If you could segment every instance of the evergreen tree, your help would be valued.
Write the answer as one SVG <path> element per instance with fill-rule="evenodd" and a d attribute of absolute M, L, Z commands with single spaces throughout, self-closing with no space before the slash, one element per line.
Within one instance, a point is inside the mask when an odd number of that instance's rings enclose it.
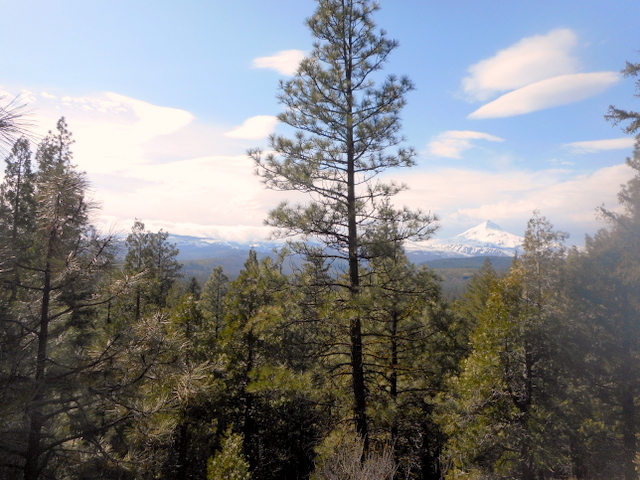
<path fill-rule="evenodd" d="M 106 339 L 105 332 L 97 321 L 99 308 L 127 286 L 125 281 L 107 282 L 107 274 L 114 266 L 113 238 L 99 236 L 88 220 L 92 205 L 85 200 L 87 180 L 71 163 L 71 134 L 62 118 L 55 133 L 51 133 L 41 142 L 36 155 L 39 168 L 34 181 L 34 189 L 38 204 L 31 219 L 22 219 L 18 229 L 30 246 L 29 254 L 14 264 L 20 275 L 11 275 L 4 281 L 12 283 L 13 293 L 2 318 L 2 340 L 15 355 L 11 357 L 3 355 L 0 374 L 3 387 L 0 393 L 3 422 L 0 439 L 3 473 L 11 472 L 14 479 L 20 471 L 24 479 L 31 480 L 70 472 L 85 462 L 89 451 L 99 451 L 102 434 L 127 416 L 126 412 L 114 407 L 121 383 L 105 385 L 101 380 L 108 377 L 108 365 L 114 364 L 115 343 Z M 27 223 L 34 226 L 32 232 L 22 230 Z M 21 143 L 23 158 L 28 158 Z M 16 183 L 14 174 L 8 181 Z"/>
<path fill-rule="evenodd" d="M 168 242 L 168 233 L 161 230 L 155 233 L 146 230 L 143 222 L 136 220 L 125 242 L 127 253 L 124 266 L 125 272 L 131 275 L 140 275 L 146 280 L 136 287 L 133 309 L 135 320 L 139 318 L 150 309 L 166 307 L 168 293 L 175 281 L 183 275 L 180 273 L 181 265 L 176 259 L 179 252 L 175 245 Z"/>
<path fill-rule="evenodd" d="M 317 41 L 309 57 L 302 61 L 294 78 L 281 83 L 280 101 L 287 109 L 278 118 L 298 131 L 293 139 L 277 136 L 271 136 L 270 146 L 274 153 L 265 155 L 258 149 L 248 152 L 256 163 L 258 173 L 269 188 L 287 191 L 293 190 L 309 193 L 312 199 L 309 204 L 293 205 L 284 202 L 269 214 L 267 224 L 280 228 L 283 235 L 300 235 L 302 239 L 315 238 L 324 243 L 325 250 L 312 249 L 303 242 L 292 242 L 294 252 L 344 259 L 348 266 L 348 278 L 344 284 L 356 304 L 361 288 L 360 261 L 367 258 L 367 231 L 376 228 L 384 202 L 405 187 L 394 183 L 382 183 L 375 179 L 379 173 L 393 167 L 412 166 L 415 153 L 412 149 L 400 148 L 393 152 L 389 150 L 401 144 L 399 112 L 405 103 L 404 95 L 414 87 L 408 79 L 390 76 L 379 86 L 375 87 L 374 78 L 398 43 L 386 38 L 384 31 L 376 33 L 372 17 L 378 5 L 368 0 L 319 0 L 316 12 L 308 19 L 307 24 Z M 363 360 L 362 318 L 355 311 L 351 313 L 349 337 L 354 420 L 358 433 L 367 441 L 366 389 Z M 423 237 L 431 233 L 432 216 L 402 210 L 397 214 L 405 220 L 405 228 L 398 230 L 401 238 Z"/>
<path fill-rule="evenodd" d="M 223 327 L 223 320 L 225 316 L 224 299 L 229 290 L 229 279 L 224 272 L 222 267 L 220 266 L 214 268 L 210 276 L 203 286 L 202 292 L 199 303 L 201 309 L 210 322 L 214 331 L 215 338 L 217 339 Z"/>
<path fill-rule="evenodd" d="M 628 480 L 636 477 L 638 423 L 637 419 L 640 378 L 637 373 L 640 369 L 640 330 L 637 320 L 640 313 L 640 272 L 640 140 L 636 140 L 632 158 L 627 159 L 627 163 L 636 173 L 622 188 L 618 196 L 621 210 L 618 214 L 602 208 L 609 226 L 598 231 L 594 237 L 587 237 L 584 251 L 573 251 L 569 258 L 572 301 L 568 306 L 567 318 L 580 318 L 576 323 L 572 344 L 575 358 L 576 388 L 588 392 L 580 403 L 592 415 L 580 418 L 581 428 L 588 434 L 580 439 L 581 462 L 590 473 L 598 474 L 612 465 L 604 457 L 621 466 L 619 478 Z M 605 428 L 594 428 L 599 422 Z"/>
<path fill-rule="evenodd" d="M 35 176 L 31 166 L 31 152 L 29 142 L 24 136 L 15 143 L 10 153 L 5 160 L 6 164 L 5 175 L 0 188 L 0 237 L 2 257 L 3 277 L 7 278 L 11 277 L 10 284 L 11 295 L 15 298 L 20 279 L 19 273 L 21 264 L 26 264 L 30 249 L 35 233 L 36 208 L 35 185 Z"/>
<path fill-rule="evenodd" d="M 257 417 L 259 397 L 250 385 L 256 381 L 267 360 L 268 345 L 264 334 L 269 328 L 265 317 L 259 313 L 274 303 L 284 292 L 285 279 L 280 270 L 280 265 L 274 264 L 268 256 L 261 264 L 258 260 L 255 250 L 251 249 L 243 269 L 237 279 L 231 284 L 225 300 L 225 326 L 223 348 L 229 359 L 230 378 L 234 391 L 234 401 L 239 407 L 236 423 L 241 430 L 243 438 L 243 450 L 250 464 L 250 471 L 254 472 L 260 465 L 260 439 L 258 434 Z"/>
<path fill-rule="evenodd" d="M 562 417 L 558 412 L 563 398 L 564 385 L 559 383 L 563 377 L 560 348 L 557 342 L 562 337 L 559 306 L 563 300 L 561 271 L 564 260 L 563 241 L 566 235 L 553 229 L 549 222 L 536 214 L 529 222 L 525 238 L 523 255 L 514 265 L 507 276 L 493 283 L 487 303 L 471 336 L 472 353 L 463 363 L 463 371 L 453 382 L 452 412 L 445 416 L 444 427 L 449 436 L 448 453 L 453 464 L 448 474 L 452 478 L 463 473 L 472 478 L 519 478 L 529 480 L 569 470 L 568 443 Z"/>
<path fill-rule="evenodd" d="M 608 113 L 605 117 L 608 121 L 610 121 L 615 125 L 625 122 L 629 122 L 623 129 L 624 132 L 628 134 L 636 134 L 640 132 L 640 113 L 632 110 L 623 110 L 610 105 Z M 633 64 L 627 61 L 626 68 L 622 70 L 623 75 L 629 77 L 638 77 L 640 74 L 640 63 Z M 636 90 L 640 95 L 640 77 L 636 82 Z"/>
<path fill-rule="evenodd" d="M 18 139 L 29 135 L 29 127 L 32 125 L 24 118 L 30 114 L 26 103 L 20 103 L 18 96 L 4 105 L 0 105 L 0 149 L 4 146 L 12 146 Z M 0 101 L 4 100 L 7 96 L 1 95 Z"/>
<path fill-rule="evenodd" d="M 466 290 L 461 299 L 456 302 L 456 310 L 472 324 L 477 324 L 480 316 L 485 307 L 491 293 L 492 288 L 494 284 L 500 277 L 493 267 L 490 260 L 486 258 L 482 266 L 472 277 L 468 283 Z"/>
<path fill-rule="evenodd" d="M 417 267 L 409 263 L 401 249 L 388 257 L 377 257 L 366 271 L 366 292 L 363 296 L 363 304 L 369 323 L 364 333 L 368 340 L 364 349 L 365 373 L 370 394 L 371 422 L 371 437 L 394 447 L 394 452 L 400 475 L 407 478 L 440 479 L 439 455 L 443 445 L 443 435 L 433 418 L 435 397 L 444 390 L 444 379 L 456 370 L 461 356 L 465 353 L 466 335 L 461 330 L 463 325 L 452 313 L 442 299 L 437 277 L 425 267 Z"/>
<path fill-rule="evenodd" d="M 207 467 L 207 480 L 251 480 L 251 476 L 249 472 L 249 465 L 242 451 L 242 435 L 234 433 L 229 428 L 221 444 L 221 448 L 214 456 L 209 459 Z"/>
<path fill-rule="evenodd" d="M 312 390 L 314 372 L 305 366 L 305 362 L 299 355 L 299 326 L 292 326 L 292 317 L 296 317 L 296 294 L 291 292 L 287 279 L 282 273 L 282 257 L 274 260 L 268 257 L 259 261 L 252 249 L 238 278 L 231 284 L 225 300 L 225 327 L 219 339 L 227 366 L 227 403 L 226 416 L 218 419 L 223 425 L 233 424 L 236 431 L 243 436 L 243 451 L 249 463 L 252 478 L 270 480 L 293 478 L 305 478 L 313 468 L 313 448 L 320 438 L 319 432 L 326 420 Z"/>

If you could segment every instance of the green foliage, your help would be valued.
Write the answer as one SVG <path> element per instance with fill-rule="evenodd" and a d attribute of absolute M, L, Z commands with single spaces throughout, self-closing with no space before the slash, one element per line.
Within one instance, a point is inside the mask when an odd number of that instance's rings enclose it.
<path fill-rule="evenodd" d="M 623 131 L 628 134 L 637 134 L 640 130 L 640 113 L 635 111 L 619 109 L 610 105 L 608 114 L 604 117 L 615 125 L 617 125 L 623 122 L 629 122 L 627 126 L 623 128 Z M 640 73 L 640 63 L 633 64 L 627 61 L 626 67 L 622 71 L 623 75 L 628 77 L 632 76 L 637 77 Z M 636 82 L 636 90 L 640 95 L 640 78 Z"/>
<path fill-rule="evenodd" d="M 21 471 L 25 479 L 34 480 L 44 475 L 73 477 L 84 465 L 95 462 L 110 450 L 105 443 L 107 431 L 126 420 L 132 412 L 123 406 L 140 374 L 140 368 L 129 366 L 130 375 L 120 375 L 127 348 L 116 326 L 101 323 L 102 308 L 127 288 L 127 282 L 114 272 L 114 240 L 109 236 L 101 237 L 88 221 L 92 206 L 85 198 L 87 183 L 85 176 L 71 164 L 71 135 L 63 118 L 57 125 L 57 131 L 44 138 L 37 150 L 38 172 L 30 174 L 28 144 L 20 139 L 12 151 L 9 173 L 2 186 L 4 206 L 3 219 L 11 225 L 2 241 L 15 246 L 20 244 L 24 251 L 10 262 L 12 268 L 1 272 L 3 295 L 1 330 L 0 380 L 3 387 L 0 392 L 2 424 L 0 439 L 0 452 L 3 475 Z M 38 200 L 37 208 L 29 208 L 33 196 Z M 29 215 L 16 224 L 15 215 Z"/>
<path fill-rule="evenodd" d="M 485 307 L 495 283 L 499 278 L 499 274 L 495 271 L 489 258 L 485 260 L 481 268 L 473 275 L 468 284 L 465 292 L 461 299 L 456 304 L 456 309 L 472 324 L 477 324 L 480 316 Z"/>
<path fill-rule="evenodd" d="M 22 242 L 13 248 L 17 250 L 19 246 L 27 248 L 24 242 L 24 238 L 33 235 L 36 206 L 35 191 L 35 176 L 31 164 L 32 156 L 29 141 L 25 138 L 21 138 L 13 146 L 10 153 L 5 159 L 6 167 L 3 181 L 0 187 L 0 219 L 4 231 L 9 232 L 12 243 Z"/>
<path fill-rule="evenodd" d="M 562 417 L 557 414 L 563 386 L 558 384 L 563 375 L 557 345 L 559 322 L 558 307 L 561 296 L 560 269 L 562 265 L 564 234 L 553 230 L 549 221 L 536 215 L 530 221 L 525 236 L 524 253 L 505 278 L 495 279 L 489 269 L 484 276 L 491 279 L 479 293 L 488 296 L 484 308 L 477 313 L 477 324 L 471 336 L 472 353 L 462 364 L 463 372 L 453 379 L 449 408 L 442 421 L 445 431 L 450 437 L 447 454 L 452 464 L 448 474 L 451 478 L 464 473 L 473 478 L 521 478 L 525 480 L 559 471 L 568 464 Z"/>
<path fill-rule="evenodd" d="M 243 435 L 244 450 L 255 478 L 277 478 L 285 472 L 293 476 L 305 476 L 313 466 L 309 454 L 318 434 L 316 422 L 318 418 L 314 403 L 308 394 L 309 379 L 304 371 L 293 371 L 301 364 L 288 362 L 289 333 L 285 325 L 288 314 L 287 309 L 291 307 L 287 280 L 281 271 L 281 262 L 267 258 L 259 262 L 253 250 L 245 263 L 245 268 L 230 286 L 225 301 L 225 326 L 220 339 L 222 351 L 227 362 L 227 384 L 231 418 Z"/>
<path fill-rule="evenodd" d="M 378 442 L 393 444 L 401 476 L 412 478 L 420 472 L 424 475 L 432 468 L 437 475 L 439 451 L 442 447 L 442 435 L 432 418 L 434 398 L 444 387 L 444 379 L 456 370 L 460 358 L 465 352 L 466 336 L 460 319 L 455 317 L 442 300 L 437 277 L 425 267 L 420 268 L 410 264 L 401 250 L 391 251 L 387 257 L 379 256 L 369 264 L 369 269 L 365 270 L 366 288 L 362 296 L 363 317 L 369 319 L 363 331 L 367 339 L 363 353 L 369 395 L 370 415 L 372 426 L 370 436 Z"/>
<path fill-rule="evenodd" d="M 125 273 L 132 275 L 138 275 L 143 277 L 145 281 L 140 283 L 136 288 L 133 308 L 134 318 L 139 319 L 143 314 L 151 312 L 156 309 L 165 307 L 170 290 L 175 281 L 182 276 L 180 272 L 181 265 L 176 259 L 179 252 L 174 244 L 168 242 L 168 233 L 161 231 L 154 233 L 146 230 L 143 222 L 136 220 L 125 242 L 127 250 L 124 269 Z"/>
<path fill-rule="evenodd" d="M 211 348 L 211 332 L 192 295 L 186 294 L 178 304 L 168 312 L 145 316 L 137 323 L 146 324 L 149 332 L 153 332 L 154 347 L 143 360 L 150 370 L 150 381 L 141 383 L 135 409 L 143 414 L 130 423 L 127 438 L 127 458 L 136 459 L 135 472 L 142 478 L 157 476 L 171 478 L 205 477 L 206 461 L 213 446 L 212 438 L 217 434 L 217 420 L 213 412 L 222 401 L 224 386 L 222 380 L 222 366 Z"/>
<path fill-rule="evenodd" d="M 584 251 L 572 251 L 567 262 L 570 273 L 571 302 L 567 306 L 568 319 L 579 318 L 580 322 L 572 321 L 573 335 L 566 341 L 573 358 L 574 390 L 584 394 L 575 403 L 591 413 L 588 417 L 576 419 L 580 434 L 575 441 L 579 446 L 580 461 L 588 472 L 605 472 L 612 462 L 620 465 L 625 478 L 634 478 L 637 446 L 637 399 L 640 394 L 639 383 L 640 330 L 637 320 L 640 313 L 640 256 L 640 168 L 640 147 L 637 141 L 633 158 L 627 162 L 637 173 L 622 188 L 619 197 L 622 208 L 621 213 L 608 214 L 609 226 L 600 230 L 593 238 L 587 237 Z M 604 437 L 608 439 L 604 442 L 595 441 Z"/>
<path fill-rule="evenodd" d="M 29 261 L 29 256 L 33 254 L 32 243 L 36 230 L 36 214 L 37 204 L 35 192 L 35 176 L 31 166 L 31 152 L 29 142 L 26 138 L 21 138 L 14 145 L 9 155 L 5 158 L 6 166 L 4 178 L 0 188 L 0 250 L 2 254 L 0 264 L 5 278 L 9 278 L 9 271 L 12 277 L 9 291 L 13 300 L 17 294 L 18 286 L 21 282 L 21 265 L 26 265 Z"/>
<path fill-rule="evenodd" d="M 393 220 L 397 225 L 392 242 L 398 243 L 407 238 L 425 238 L 432 234 L 435 217 L 406 209 L 393 210 L 389 199 L 406 188 L 394 182 L 385 183 L 377 180 L 377 175 L 390 168 L 412 166 L 416 151 L 402 146 L 400 111 L 405 104 L 405 95 L 414 87 L 408 78 L 389 76 L 377 86 L 374 80 L 398 42 L 386 38 L 384 31 L 377 32 L 372 16 L 379 6 L 368 0 L 320 0 L 316 11 L 306 22 L 316 40 L 310 55 L 302 60 L 294 77 L 281 83 L 278 99 L 286 108 L 278 119 L 297 130 L 293 139 L 275 135 L 270 138 L 270 153 L 264 155 L 260 149 L 249 150 L 248 154 L 255 162 L 257 171 L 269 189 L 309 193 L 310 203 L 292 205 L 285 201 L 272 211 L 265 223 L 280 229 L 278 235 L 297 237 L 290 244 L 293 251 L 307 257 L 318 256 L 328 261 L 342 260 L 348 263 L 348 277 L 339 283 L 349 292 L 353 308 L 359 303 L 361 259 L 371 259 L 379 250 L 380 244 L 377 235 L 384 224 Z M 362 319 L 355 308 L 345 316 L 349 321 L 348 338 L 353 392 L 354 416 L 358 433 L 368 442 L 366 389 L 363 359 Z M 319 240 L 324 248 L 310 247 L 309 239 Z"/>
<path fill-rule="evenodd" d="M 249 464 L 243 453 L 243 439 L 241 434 L 233 433 L 231 428 L 228 428 L 221 444 L 221 449 L 212 457 L 208 460 L 207 467 L 207 480 L 250 480 Z"/>
<path fill-rule="evenodd" d="M 12 146 L 20 138 L 29 135 L 29 129 L 30 125 L 26 118 L 30 113 L 26 103 L 20 103 L 19 97 L 15 97 L 14 99 L 0 106 L 0 147 Z M 0 101 L 4 100 L 7 96 L 1 95 Z"/>
<path fill-rule="evenodd" d="M 217 339 L 223 327 L 223 321 L 225 314 L 224 299 L 229 290 L 229 278 L 225 274 L 222 267 L 219 266 L 214 268 L 211 274 L 203 287 L 199 303 L 200 307 L 207 318 L 211 323 L 214 330 L 214 334 Z"/>

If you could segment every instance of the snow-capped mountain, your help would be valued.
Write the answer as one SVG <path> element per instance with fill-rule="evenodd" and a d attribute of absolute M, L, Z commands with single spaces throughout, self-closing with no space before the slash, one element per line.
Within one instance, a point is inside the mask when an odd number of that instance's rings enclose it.
<path fill-rule="evenodd" d="M 512 257 L 522 248 L 523 238 L 502 230 L 498 225 L 490 221 L 486 221 L 481 224 L 449 239 L 434 239 L 421 242 L 407 242 L 405 248 L 410 258 L 418 256 L 424 259 L 449 258 L 483 256 L 499 256 Z"/>

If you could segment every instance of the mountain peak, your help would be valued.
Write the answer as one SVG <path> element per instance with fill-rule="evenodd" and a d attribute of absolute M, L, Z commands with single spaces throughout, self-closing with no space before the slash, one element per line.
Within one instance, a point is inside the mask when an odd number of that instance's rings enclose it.
<path fill-rule="evenodd" d="M 467 230 L 461 234 L 457 235 L 457 237 L 463 237 L 467 238 L 471 237 L 482 236 L 489 233 L 488 231 L 504 232 L 504 230 L 498 225 L 487 219 L 486 221 L 478 225 Z"/>
<path fill-rule="evenodd" d="M 487 229 L 489 229 L 503 231 L 501 227 L 494 223 L 489 220 L 486 220 L 482 225 Z"/>
<path fill-rule="evenodd" d="M 504 231 L 501 227 L 488 220 L 456 236 L 451 241 L 463 243 L 474 243 L 489 244 L 495 247 L 513 249 L 519 247 L 522 243 L 522 238 Z"/>

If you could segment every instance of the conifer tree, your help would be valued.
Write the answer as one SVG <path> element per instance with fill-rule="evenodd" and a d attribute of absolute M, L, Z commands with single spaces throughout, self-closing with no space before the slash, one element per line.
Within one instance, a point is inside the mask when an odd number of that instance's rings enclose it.
<path fill-rule="evenodd" d="M 217 339 L 223 327 L 223 321 L 225 314 L 224 299 L 229 290 L 229 279 L 220 266 L 214 268 L 210 276 L 203 287 L 201 296 L 199 300 L 199 304 L 205 316 L 209 321 L 214 331 L 214 337 Z"/>
<path fill-rule="evenodd" d="M 14 99 L 0 106 L 0 151 L 4 153 L 4 147 L 9 147 L 15 143 L 18 139 L 29 135 L 29 130 L 30 124 L 25 118 L 31 113 L 26 103 L 21 103 L 19 97 L 15 97 Z M 2 101 L 7 97 L 1 94 L 0 101 Z"/>
<path fill-rule="evenodd" d="M 20 282 L 20 270 L 19 265 L 25 263 L 34 237 L 36 216 L 35 176 L 31 164 L 31 151 L 28 139 L 23 137 L 15 143 L 10 153 L 5 160 L 6 166 L 4 178 L 0 188 L 0 235 L 3 278 L 7 278 L 9 273 L 11 277 L 10 284 L 11 295 L 14 299 Z"/>
<path fill-rule="evenodd" d="M 361 288 L 360 262 L 368 258 L 367 232 L 375 229 L 381 218 L 380 211 L 385 202 L 403 189 L 403 184 L 379 182 L 376 177 L 388 168 L 413 166 L 415 153 L 412 148 L 403 148 L 399 113 L 405 103 L 405 95 L 414 87 L 407 77 L 388 76 L 379 86 L 374 83 L 375 78 L 398 43 L 387 38 L 384 31 L 377 32 L 372 17 L 378 6 L 370 0 L 319 0 L 316 12 L 306 22 L 316 40 L 310 56 L 302 60 L 295 76 L 291 80 L 281 82 L 279 99 L 286 109 L 278 118 L 298 131 L 293 138 L 272 135 L 270 142 L 271 153 L 264 155 L 260 149 L 248 151 L 256 164 L 257 171 L 269 189 L 309 193 L 311 201 L 307 204 L 282 203 L 270 213 L 266 223 L 280 229 L 282 236 L 299 235 L 303 241 L 290 243 L 294 252 L 309 255 L 321 255 L 328 259 L 341 259 L 348 264 L 348 276 L 343 284 L 356 304 Z M 366 389 L 363 362 L 362 319 L 355 310 L 351 312 L 349 337 L 354 420 L 357 432 L 367 441 Z M 424 237 L 431 233 L 432 216 L 404 209 L 397 212 L 405 227 L 398 230 L 399 240 L 411 237 Z M 325 246 L 323 250 L 309 248 L 308 239 L 319 240 Z"/>
<path fill-rule="evenodd" d="M 632 110 L 625 110 L 610 105 L 608 114 L 604 117 L 615 125 L 622 123 L 628 122 L 623 131 L 628 134 L 638 134 L 640 131 L 640 113 Z M 625 69 L 622 70 L 623 75 L 629 77 L 638 77 L 640 74 L 640 63 L 634 63 L 627 62 Z M 636 96 L 640 95 L 640 77 L 636 82 Z"/>
<path fill-rule="evenodd" d="M 43 139 L 37 150 L 38 170 L 32 184 L 38 208 L 30 209 L 28 195 L 20 199 L 18 209 L 33 216 L 21 219 L 16 228 L 21 241 L 28 245 L 28 254 L 17 257 L 13 265 L 16 273 L 3 279 L 13 290 L 1 320 L 2 350 L 0 405 L 3 420 L 0 433 L 0 472 L 16 478 L 19 471 L 25 480 L 34 480 L 79 467 L 99 443 L 102 433 L 127 415 L 113 408 L 117 387 L 106 379 L 113 379 L 106 367 L 117 363 L 114 352 L 117 348 L 97 321 L 99 308 L 125 287 L 126 282 L 109 282 L 106 275 L 114 266 L 114 244 L 112 236 L 99 236 L 88 220 L 92 205 L 86 198 L 87 180 L 71 162 L 71 135 L 63 118 L 56 130 Z M 19 142 L 23 175 L 28 173 L 26 143 Z M 2 191 L 16 193 L 16 173 L 8 177 Z M 11 358 L 4 355 L 6 344 L 14 354 Z"/>
<path fill-rule="evenodd" d="M 179 252 L 175 245 L 168 241 L 168 233 L 161 230 L 155 233 L 146 230 L 143 222 L 136 220 L 125 242 L 127 249 L 127 254 L 125 258 L 125 272 L 132 275 L 141 275 L 145 280 L 136 287 L 134 303 L 134 318 L 139 320 L 148 308 L 161 308 L 166 306 L 167 296 L 175 281 L 183 275 L 180 273 L 181 265 L 176 259 Z"/>
<path fill-rule="evenodd" d="M 473 478 L 517 478 L 531 480 L 568 468 L 568 444 L 558 406 L 562 400 L 563 385 L 557 385 L 563 377 L 558 344 L 563 285 L 561 273 L 564 256 L 563 241 L 566 235 L 553 229 L 550 222 L 536 214 L 528 223 L 522 258 L 514 263 L 508 275 L 491 282 L 486 306 L 481 312 L 471 338 L 472 353 L 462 363 L 463 372 L 453 381 L 452 409 L 443 423 L 449 437 L 448 452 L 453 465 L 447 474 L 452 478 L 463 474 Z"/>
<path fill-rule="evenodd" d="M 237 433 L 233 433 L 231 427 L 226 432 L 221 444 L 221 449 L 212 457 L 208 460 L 207 467 L 207 480 L 250 480 L 249 465 L 242 451 L 242 435 Z"/>
<path fill-rule="evenodd" d="M 581 464 L 589 473 L 606 471 L 613 462 L 620 467 L 620 478 L 628 480 L 637 478 L 636 465 L 638 458 L 638 404 L 640 377 L 637 373 L 640 369 L 640 330 L 637 319 L 640 314 L 640 298 L 638 294 L 640 285 L 640 113 L 611 107 L 606 118 L 614 123 L 629 122 L 624 129 L 625 133 L 636 134 L 633 154 L 625 163 L 635 171 L 634 175 L 620 190 L 617 198 L 621 208 L 617 212 L 601 206 L 599 210 L 609 225 L 598 231 L 595 236 L 586 238 L 584 251 L 573 251 L 569 259 L 571 270 L 572 301 L 569 307 L 568 318 L 572 318 L 577 312 L 581 321 L 574 323 L 578 341 L 573 341 L 575 356 L 580 359 L 576 384 L 589 392 L 589 406 L 595 414 L 596 419 L 583 419 L 581 431 L 589 431 L 584 425 L 601 423 L 605 428 L 591 430 L 590 434 L 581 439 Z M 628 64 L 623 73 L 629 76 L 639 76 L 640 64 Z M 640 91 L 640 80 L 635 84 Z M 600 437 L 600 441 L 594 441 L 593 437 Z"/>

